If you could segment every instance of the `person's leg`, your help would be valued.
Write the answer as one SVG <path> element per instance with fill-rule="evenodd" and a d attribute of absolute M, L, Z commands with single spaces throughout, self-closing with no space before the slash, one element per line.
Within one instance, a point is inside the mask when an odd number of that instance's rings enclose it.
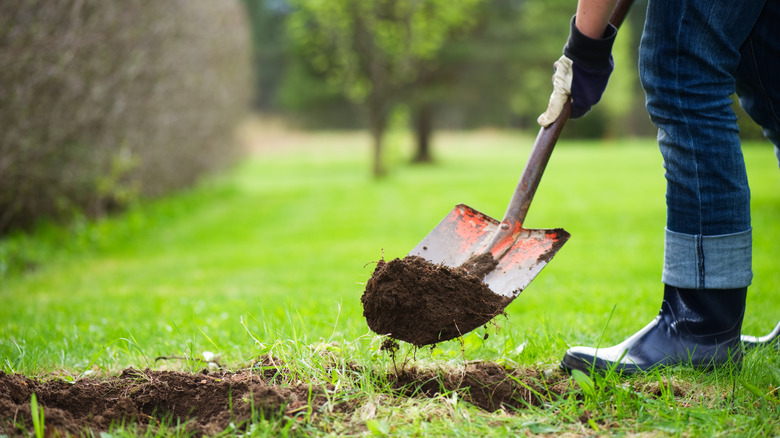
<path fill-rule="evenodd" d="M 731 108 L 731 95 L 736 91 L 735 74 L 740 63 L 740 48 L 747 39 L 763 8 L 760 1 L 650 0 L 646 29 L 642 42 L 640 71 L 647 96 L 648 112 L 659 130 L 658 143 L 663 156 L 667 186 L 667 218 L 663 278 L 664 284 L 691 289 L 736 288 L 748 286 L 752 278 L 751 256 L 750 197 L 736 117 Z"/>
<path fill-rule="evenodd" d="M 740 99 L 740 103 L 753 120 L 762 126 L 764 134 L 774 145 L 780 161 L 780 73 L 780 37 L 778 37 L 778 27 L 780 23 L 780 0 L 772 0 L 767 3 L 750 35 L 741 50 L 741 60 L 736 77 L 736 89 Z"/>
<path fill-rule="evenodd" d="M 740 60 L 740 48 L 750 33 L 762 10 L 764 1 L 694 0 L 650 0 L 640 51 L 640 73 L 647 96 L 647 109 L 658 129 L 658 143 L 663 156 L 667 182 L 667 219 L 663 276 L 665 287 L 663 304 L 658 317 L 641 331 L 617 346 L 605 349 L 574 347 L 566 353 L 562 365 L 566 369 L 610 368 L 630 372 L 668 365 L 714 366 L 742 358 L 738 347 L 746 290 L 752 278 L 749 192 L 736 121 L 729 96 L 735 91 L 735 76 Z"/>

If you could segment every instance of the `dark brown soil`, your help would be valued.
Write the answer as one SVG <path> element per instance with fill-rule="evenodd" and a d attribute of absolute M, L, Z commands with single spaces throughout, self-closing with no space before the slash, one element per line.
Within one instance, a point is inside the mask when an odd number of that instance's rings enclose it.
<path fill-rule="evenodd" d="M 459 268 L 476 277 L 482 279 L 490 272 L 495 269 L 499 262 L 494 258 L 490 252 L 472 255 L 466 262 L 459 266 Z"/>
<path fill-rule="evenodd" d="M 510 412 L 532 406 L 540 406 L 546 402 L 554 401 L 560 396 L 572 390 L 572 386 L 568 377 L 559 372 L 552 375 L 550 379 L 546 379 L 537 370 L 511 370 L 491 362 L 472 362 L 461 368 L 448 372 L 435 371 L 401 370 L 397 373 L 393 385 L 400 393 L 409 396 L 419 396 L 434 397 L 446 391 L 457 391 L 460 397 L 470 403 L 489 412 L 493 412 L 500 409 Z"/>
<path fill-rule="evenodd" d="M 82 435 L 86 430 L 107 431 L 112 424 L 135 424 L 142 429 L 168 419 L 174 424 L 188 422 L 186 430 L 197 435 L 212 434 L 223 431 L 232 423 L 240 426 L 252 417 L 252 407 L 266 418 L 282 415 L 291 416 L 308 406 L 309 385 L 302 384 L 283 387 L 269 383 L 256 373 L 198 374 L 177 372 L 127 369 L 120 376 L 104 379 L 79 379 L 72 383 L 61 380 L 38 381 L 19 375 L 11 375 L 0 372 L 0 434 L 12 435 L 25 433 L 17 427 L 24 424 L 28 431 L 33 431 L 31 417 L 31 395 L 35 392 L 39 405 L 44 408 L 46 431 Z M 313 388 L 312 403 L 316 408 L 327 402 L 323 389 Z"/>
<path fill-rule="evenodd" d="M 166 421 L 174 425 L 186 423 L 186 430 L 196 436 L 216 434 L 225 431 L 231 424 L 244 429 L 252 417 L 252 406 L 266 419 L 280 418 L 293 420 L 309 412 L 315 417 L 326 412 L 349 415 L 360 407 L 362 400 L 351 395 L 340 397 L 332 386 L 321 386 L 302 383 L 281 385 L 272 383 L 273 376 L 286 375 L 284 368 L 272 369 L 266 366 L 260 375 L 255 370 L 232 373 L 191 373 L 127 369 L 118 376 L 100 379 L 84 378 L 69 382 L 59 379 L 42 380 L 0 372 L 0 435 L 27 436 L 34 430 L 31 418 L 31 395 L 35 393 L 39 404 L 44 410 L 47 436 L 82 435 L 108 431 L 112 425 L 134 426 L 142 431 Z M 448 371 L 423 371 L 412 368 L 377 377 L 379 381 L 388 382 L 399 397 L 435 397 L 443 391 L 457 391 L 460 398 L 488 411 L 520 409 L 530 405 L 538 405 L 570 390 L 569 379 L 559 371 L 549 380 L 545 380 L 535 371 L 508 370 L 494 363 L 476 362 Z M 354 365 L 352 372 L 375 374 Z"/>
<path fill-rule="evenodd" d="M 363 304 L 364 314 L 370 329 L 377 333 L 410 343 L 416 346 L 423 346 L 453 339 L 485 324 L 503 312 L 510 299 L 493 293 L 479 278 L 494 266 L 493 261 L 477 260 L 469 264 L 469 271 L 477 272 L 480 276 L 468 272 L 465 266 L 454 269 L 441 265 L 435 265 L 418 256 L 408 256 L 402 259 L 397 258 L 389 262 L 380 261 L 368 282 L 361 300 Z"/>

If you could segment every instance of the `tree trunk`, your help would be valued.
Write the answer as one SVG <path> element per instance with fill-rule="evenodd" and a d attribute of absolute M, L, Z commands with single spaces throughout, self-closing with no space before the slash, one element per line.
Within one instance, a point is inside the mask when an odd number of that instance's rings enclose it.
<path fill-rule="evenodd" d="M 427 163 L 432 161 L 432 157 L 430 151 L 430 144 L 433 127 L 433 111 L 431 105 L 427 103 L 422 103 L 416 107 L 413 117 L 413 122 L 417 146 L 416 153 L 412 161 L 416 163 Z"/>
<path fill-rule="evenodd" d="M 385 175 L 386 171 L 383 161 L 382 147 L 383 145 L 383 137 L 386 126 L 386 114 L 382 109 L 382 105 L 374 103 L 370 103 L 368 108 L 370 133 L 372 138 L 373 152 L 373 174 L 375 178 L 379 178 Z"/>

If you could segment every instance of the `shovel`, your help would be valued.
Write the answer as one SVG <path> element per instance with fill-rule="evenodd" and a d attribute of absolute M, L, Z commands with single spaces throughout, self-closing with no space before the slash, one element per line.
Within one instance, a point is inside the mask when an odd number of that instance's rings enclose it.
<path fill-rule="evenodd" d="M 442 264 L 451 268 L 463 267 L 467 270 L 472 270 L 470 261 L 489 255 L 488 267 L 481 270 L 481 279 L 494 293 L 509 298 L 505 303 L 509 304 L 540 272 L 569 238 L 570 234 L 562 229 L 527 229 L 522 226 L 543 172 L 562 129 L 568 119 L 571 109 L 568 101 L 561 115 L 553 124 L 540 130 L 518 184 L 511 199 L 503 219 L 499 221 L 464 204 L 459 204 L 408 254 L 421 257 L 435 264 Z"/>
<path fill-rule="evenodd" d="M 460 203 L 408 254 L 421 257 L 434 264 L 442 264 L 451 268 L 459 268 L 474 272 L 496 294 L 506 297 L 505 306 L 520 294 L 548 263 L 571 235 L 561 228 L 551 229 L 527 229 L 522 226 L 530 205 L 558 138 L 570 115 L 571 103 L 570 98 L 557 120 L 549 126 L 540 129 L 519 181 L 502 220 L 498 220 Z M 619 28 L 633 0 L 619 0 L 609 22 Z M 486 259 L 488 263 L 477 266 L 473 261 Z"/>

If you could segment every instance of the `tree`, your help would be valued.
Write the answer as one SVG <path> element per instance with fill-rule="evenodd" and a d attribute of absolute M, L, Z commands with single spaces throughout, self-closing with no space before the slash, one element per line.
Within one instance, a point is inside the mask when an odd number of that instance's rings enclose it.
<path fill-rule="evenodd" d="M 286 1 L 282 0 L 243 0 L 251 24 L 252 52 L 254 67 L 255 93 L 253 105 L 256 110 L 263 112 L 274 108 L 276 96 L 275 92 L 285 74 L 287 54 L 289 50 L 288 43 L 285 37 L 284 24 L 286 17 L 291 11 Z"/>
<path fill-rule="evenodd" d="M 328 83 L 337 86 L 345 96 L 365 109 L 373 145 L 373 172 L 376 177 L 386 173 L 382 161 L 382 143 L 390 108 L 413 89 L 413 85 L 452 35 L 467 30 L 475 23 L 474 15 L 481 0 L 293 0 L 294 11 L 288 21 L 289 36 L 314 69 L 324 75 Z"/>
<path fill-rule="evenodd" d="M 522 0 L 493 0 L 483 4 L 475 25 L 467 35 L 448 41 L 437 59 L 439 70 L 445 77 L 444 81 L 436 81 L 432 89 L 425 94 L 434 94 L 436 117 L 440 124 L 454 128 L 474 128 L 488 126 L 505 128 L 517 125 L 518 114 L 512 110 L 513 99 L 523 83 L 524 76 L 527 70 L 526 53 L 529 49 L 526 35 L 520 24 L 526 1 Z"/>

